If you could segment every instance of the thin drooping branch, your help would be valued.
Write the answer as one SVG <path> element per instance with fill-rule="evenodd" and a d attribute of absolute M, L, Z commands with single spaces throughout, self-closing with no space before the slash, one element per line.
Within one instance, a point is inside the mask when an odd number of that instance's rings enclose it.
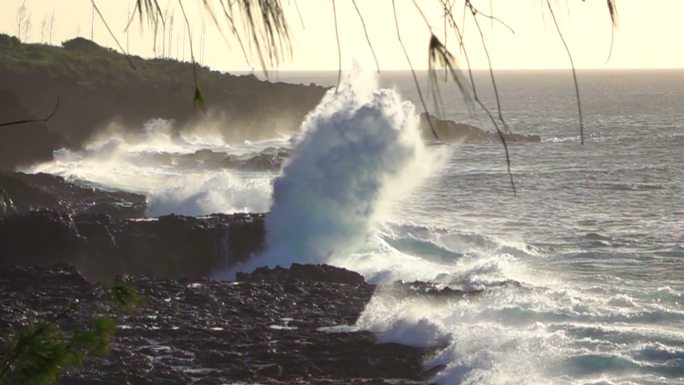
<path fill-rule="evenodd" d="M 610 60 L 611 59 L 613 50 L 614 42 L 615 29 L 614 26 L 611 26 L 611 32 L 610 45 L 608 55 L 604 64 L 607 64 Z"/>
<path fill-rule="evenodd" d="M 615 34 L 615 29 L 617 25 L 617 10 L 616 5 L 613 0 L 607 0 L 607 4 L 609 12 L 611 19 L 611 33 L 610 46 L 608 56 L 605 63 L 607 64 L 611 58 L 613 50 Z"/>
<path fill-rule="evenodd" d="M 456 59 L 448 50 L 445 45 L 440 42 L 436 35 L 432 34 L 429 46 L 429 53 L 428 70 L 432 92 L 431 93 L 438 115 L 442 115 L 441 104 L 442 106 L 441 94 L 439 91 L 439 83 L 437 76 L 436 67 L 441 66 L 445 71 L 445 76 L 452 75 L 452 78 L 459 88 L 461 95 L 465 98 L 466 105 L 469 110 L 472 103 L 470 96 L 470 91 L 467 82 L 462 73 Z"/>
<path fill-rule="evenodd" d="M 250 62 L 242 40 L 236 28 L 232 18 L 225 7 L 223 1 L 219 1 L 225 16 L 229 23 L 233 34 L 236 38 L 243 54 L 243 56 L 248 66 L 252 67 Z"/>
<path fill-rule="evenodd" d="M 572 71 L 573 79 L 575 90 L 578 109 L 579 120 L 580 130 L 580 139 L 582 146 L 584 143 L 584 137 L 583 116 L 582 112 L 580 95 L 576 72 L 572 55 L 570 50 L 565 40 L 559 25 L 552 7 L 549 0 L 546 0 L 546 2 L 556 29 L 566 51 L 570 62 Z"/>
<path fill-rule="evenodd" d="M 432 96 L 438 115 L 442 115 L 442 101 L 436 74 L 436 64 L 441 65 L 445 70 L 445 83 L 447 80 L 450 72 L 453 79 L 459 88 L 466 101 L 466 105 L 469 106 L 469 94 L 465 80 L 462 75 L 456 59 L 448 50 L 445 45 L 440 42 L 433 30 L 432 26 L 417 2 L 413 0 L 414 6 L 421 16 L 431 35 L 428 52 L 428 71 L 430 82 Z M 446 2 L 443 5 L 446 11 Z"/>
<path fill-rule="evenodd" d="M 335 33 L 337 45 L 338 57 L 338 74 L 336 88 L 336 94 L 338 90 L 341 80 L 341 68 L 342 64 L 341 51 L 341 46 L 339 37 L 338 22 L 336 8 L 336 4 L 335 0 L 332 0 L 333 11 L 334 21 Z"/>
<path fill-rule="evenodd" d="M 467 0 L 466 5 L 472 10 L 470 11 L 474 11 L 478 14 L 476 15 L 482 16 L 490 20 L 492 23 L 496 21 L 498 23 L 507 29 L 513 34 L 515 34 L 515 32 L 513 28 L 502 20 L 494 15 L 485 13 L 480 10 L 473 5 L 472 2 L 468 1 Z M 491 1 L 490 3 L 490 9 L 492 6 Z"/>
<path fill-rule="evenodd" d="M 228 38 L 224 32 L 222 27 L 217 18 L 208 0 L 203 0 L 205 8 L 219 32 L 226 45 L 226 46 L 230 47 L 230 42 L 229 44 Z M 236 32 L 232 23 L 232 20 L 228 14 L 222 1 L 219 1 L 219 3 L 223 9 L 224 13 L 229 20 L 229 23 L 232 28 L 233 32 L 237 39 L 241 49 L 242 53 L 247 65 L 251 67 L 248 57 L 244 48 L 240 36 Z"/>
<path fill-rule="evenodd" d="M 435 139 L 439 139 L 433 124 L 425 102 L 422 93 L 418 79 L 414 68 L 411 62 L 410 58 L 402 40 L 396 11 L 396 7 L 395 0 L 392 0 L 392 5 L 397 37 L 406 59 L 411 71 L 413 78 L 418 94 L 420 100 L 424 111 L 426 115 L 426 119 L 430 127 L 432 133 Z"/>
<path fill-rule="evenodd" d="M 356 0 L 352 0 L 352 2 L 359 17 L 362 25 L 366 40 L 368 44 L 374 59 L 376 65 L 376 69 L 378 73 L 380 72 L 380 68 L 378 60 L 370 39 L 367 30 L 365 22 L 361 12 L 360 11 L 356 3 Z"/>
<path fill-rule="evenodd" d="M 60 103 L 60 99 L 58 96 L 55 106 L 50 114 L 43 118 L 31 119 L 26 119 L 0 123 L 0 127 L 30 123 L 35 122 L 46 122 L 50 120 L 56 113 L 59 107 Z"/>
<path fill-rule="evenodd" d="M 609 12 L 613 26 L 617 25 L 617 8 L 615 2 L 615 0 L 607 0 L 607 7 L 608 5 Z"/>
<path fill-rule="evenodd" d="M 105 26 L 110 35 L 114 40 L 128 62 L 130 66 L 134 69 L 136 69 L 135 65 L 134 65 L 129 56 L 128 52 L 124 49 L 109 26 L 106 20 L 100 11 L 95 2 L 95 0 L 91 0 L 92 5 L 101 20 Z"/>
<path fill-rule="evenodd" d="M 433 30 L 432 26 L 416 1 L 412 0 L 414 6 L 421 16 L 431 35 L 429 44 L 428 55 L 428 70 L 433 100 L 438 114 L 441 114 L 441 107 L 442 103 L 441 96 L 439 92 L 439 82 L 437 81 L 436 64 L 441 65 L 445 70 L 445 78 L 450 73 L 452 78 L 459 88 L 463 97 L 465 98 L 466 106 L 470 107 L 471 102 L 467 84 L 462 74 L 456 59 L 448 50 L 445 45 L 440 42 Z M 446 3 L 442 4 L 446 9 Z"/>
<path fill-rule="evenodd" d="M 448 37 L 447 28 L 447 14 L 448 10 L 446 2 L 443 2 L 443 8 L 444 12 L 443 17 L 444 42 L 444 46 L 446 51 L 447 43 L 447 35 Z M 448 71 L 446 67 L 444 69 L 444 82 L 446 83 L 448 80 Z"/>
<path fill-rule="evenodd" d="M 200 91 L 198 83 L 197 72 L 197 64 L 195 60 L 194 54 L 192 34 L 190 23 L 182 3 L 182 0 L 178 0 L 179 5 L 185 20 L 188 34 L 190 52 L 192 64 L 194 85 L 195 85 L 194 102 L 198 106 L 203 107 L 204 103 L 203 97 Z"/>
<path fill-rule="evenodd" d="M 480 36 L 481 41 L 484 52 L 487 59 L 489 72 L 492 84 L 497 105 L 498 118 L 501 122 L 506 133 L 510 133 L 511 131 L 508 125 L 503 117 L 499 93 L 495 78 L 490 54 L 486 44 L 486 40 L 478 20 L 477 17 L 478 12 L 471 4 L 470 0 L 466 0 L 466 3 L 470 9 L 471 13 L 473 19 Z"/>
<path fill-rule="evenodd" d="M 242 0 L 237 2 L 239 8 L 242 12 L 242 19 L 244 27 L 256 49 L 262 67 L 266 76 L 268 77 L 268 73 L 263 49 L 268 56 L 269 62 L 276 65 L 280 62 L 282 53 L 291 52 L 289 32 L 288 26 L 279 0 L 264 1 L 260 0 L 254 5 L 250 0 Z M 255 21 L 260 20 L 261 29 L 258 28 Z M 255 11 L 262 17 L 259 19 L 255 16 Z M 262 42 L 266 42 L 266 48 L 262 48 Z M 232 13 L 232 1 L 229 6 Z M 257 7 L 254 11 L 253 7 Z"/>
<path fill-rule="evenodd" d="M 298 6 L 298 4 L 297 0 L 292 1 L 294 2 L 297 13 L 301 24 L 302 25 L 302 29 L 306 30 L 305 26 L 300 10 Z"/>
<path fill-rule="evenodd" d="M 468 73 L 473 93 L 473 98 L 475 101 L 486 114 L 494 126 L 501 142 L 504 148 L 508 174 L 512 190 L 514 195 L 517 195 L 517 191 L 512 173 L 510 156 L 507 143 L 504 134 L 500 129 L 495 118 L 489 110 L 480 99 L 478 95 L 470 61 L 463 39 L 463 33 L 455 21 L 451 12 L 449 15 L 451 25 L 457 35 L 461 49 L 464 54 L 468 69 Z"/>

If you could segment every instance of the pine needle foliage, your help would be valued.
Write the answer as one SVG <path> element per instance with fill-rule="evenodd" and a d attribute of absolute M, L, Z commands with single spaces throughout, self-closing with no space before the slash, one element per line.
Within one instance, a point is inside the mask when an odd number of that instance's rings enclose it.
<path fill-rule="evenodd" d="M 82 301 L 75 301 L 50 319 L 35 320 L 27 326 L 11 334 L 6 340 L 4 353 L 0 357 L 0 385 L 52 385 L 57 383 L 65 370 L 79 367 L 89 358 L 107 356 L 117 327 L 113 318 L 101 315 L 108 304 L 116 311 L 129 313 L 135 312 L 142 302 L 135 288 L 117 280 L 109 288 L 109 300 L 94 305 L 94 310 L 85 327 L 68 327 L 62 326 L 63 321 L 86 303 Z"/>

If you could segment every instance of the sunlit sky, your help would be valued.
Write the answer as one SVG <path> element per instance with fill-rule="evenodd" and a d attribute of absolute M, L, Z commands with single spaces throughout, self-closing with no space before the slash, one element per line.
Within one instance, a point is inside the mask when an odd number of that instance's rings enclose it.
<path fill-rule="evenodd" d="M 684 12 L 684 0 L 617 0 L 619 22 L 615 34 L 612 56 L 607 63 L 612 28 L 605 0 L 550 0 L 578 68 L 684 68 L 684 24 L 680 20 Z M 543 0 L 472 0 L 482 12 L 494 14 L 513 29 L 514 33 L 498 23 L 479 17 L 494 69 L 549 69 L 569 67 L 568 59 Z M 293 53 L 277 67 L 282 70 L 335 70 L 338 66 L 338 53 L 336 44 L 332 0 L 282 0 L 292 37 Z M 96 15 L 91 30 L 92 10 L 90 0 L 25 0 L 32 24 L 28 36 L 28 42 L 49 42 L 47 31 L 41 33 L 41 25 L 54 11 L 55 18 L 52 45 L 77 36 L 92 37 L 100 44 L 114 48 L 116 44 Z M 202 0 L 182 0 L 190 18 L 196 58 L 204 64 L 218 70 L 244 71 L 260 67 L 255 55 L 250 55 L 248 63 L 235 40 L 229 37 L 228 45 L 204 10 Z M 391 0 L 357 0 L 382 70 L 407 69 L 408 65 L 396 36 Z M 160 32 L 155 55 L 153 29 L 136 18 L 127 34 L 124 30 L 135 0 L 96 0 L 98 5 L 121 44 L 131 53 L 146 57 L 160 56 L 162 52 Z M 343 67 L 355 60 L 374 66 L 359 18 L 350 0 L 336 0 Z M 403 40 L 415 68 L 427 68 L 429 29 L 411 0 L 395 0 Z M 186 60 L 190 58 L 187 35 L 177 0 L 160 0 L 163 10 L 174 17 L 174 29 L 166 40 L 165 55 Z M 487 62 L 476 27 L 469 13 L 465 19 L 465 42 L 473 68 L 487 68 Z M 17 36 L 16 12 L 24 0 L 0 0 L 0 32 Z M 436 35 L 443 39 L 445 30 L 438 0 L 418 0 Z M 453 32 L 449 31 L 446 39 L 448 47 L 462 60 Z M 463 23 L 463 8 L 457 5 L 454 12 L 456 22 Z"/>

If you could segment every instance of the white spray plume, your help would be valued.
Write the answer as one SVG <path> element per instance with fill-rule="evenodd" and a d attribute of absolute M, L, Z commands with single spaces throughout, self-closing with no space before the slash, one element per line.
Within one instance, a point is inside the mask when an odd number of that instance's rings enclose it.
<path fill-rule="evenodd" d="M 258 266 L 288 265 L 293 262 L 320 263 L 329 262 L 335 257 L 352 253 L 365 243 L 377 222 L 384 200 L 400 191 L 404 191 L 421 179 L 417 171 L 424 151 L 418 128 L 418 118 L 411 103 L 402 101 L 395 91 L 386 89 L 378 90 L 375 75 L 365 76 L 357 69 L 352 72 L 338 90 L 331 89 L 303 123 L 303 133 L 290 161 L 274 184 L 273 203 L 266 220 L 267 252 L 238 267 L 232 271 L 249 271 Z"/>
<path fill-rule="evenodd" d="M 215 213 L 265 212 L 270 204 L 271 186 L 274 175 L 270 173 L 246 173 L 234 170 L 206 167 L 199 162 L 194 168 L 182 168 L 165 159 L 173 155 L 192 154 L 199 150 L 210 149 L 227 155 L 257 152 L 272 146 L 279 147 L 287 144 L 286 138 L 240 144 L 225 143 L 209 130 L 177 132 L 173 129 L 172 122 L 161 119 L 152 119 L 145 124 L 140 132 L 113 123 L 102 133 L 96 136 L 80 151 L 61 149 L 55 152 L 53 161 L 34 165 L 25 171 L 33 173 L 44 172 L 59 175 L 69 179 L 83 181 L 96 186 L 145 194 L 148 199 L 147 216 L 159 216 L 173 213 L 185 215 L 203 215 Z"/>

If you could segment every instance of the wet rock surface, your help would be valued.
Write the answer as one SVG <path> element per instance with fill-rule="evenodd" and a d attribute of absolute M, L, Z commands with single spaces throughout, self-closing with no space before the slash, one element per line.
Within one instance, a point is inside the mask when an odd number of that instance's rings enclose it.
<path fill-rule="evenodd" d="M 249 171 L 278 171 L 286 159 L 290 157 L 290 149 L 269 147 L 260 151 L 247 153 L 238 155 L 206 149 L 198 150 L 193 153 L 186 154 L 160 153 L 149 154 L 150 159 L 158 164 L 193 170 L 198 168 L 209 169 L 235 169 Z"/>
<path fill-rule="evenodd" d="M 170 215 L 157 218 L 135 219 L 117 219 L 105 214 L 81 214 L 73 215 L 52 211 L 33 211 L 23 214 L 11 215 L 0 219 L 0 268 L 20 264 L 28 265 L 37 264 L 67 263 L 76 266 L 88 277 L 95 280 L 106 280 L 123 273 L 142 274 L 159 278 L 205 277 L 246 259 L 263 247 L 265 232 L 263 214 L 240 214 L 228 215 L 216 214 L 204 217 L 191 217 Z"/>
<path fill-rule="evenodd" d="M 110 312 L 117 322 L 118 327 L 111 353 L 107 358 L 88 360 L 82 369 L 67 373 L 61 384 L 211 384 L 234 383 L 286 384 L 301 383 L 326 384 L 402 384 L 421 383 L 438 368 L 422 368 L 423 359 L 432 350 L 389 343 L 378 343 L 371 332 L 325 332 L 322 327 L 354 323 L 373 294 L 376 287 L 354 278 L 356 273 L 328 266 L 299 265 L 294 273 L 286 269 L 262 269 L 253 274 L 245 274 L 238 283 L 203 279 L 157 280 L 137 275 L 127 276 L 122 279 L 138 290 L 145 301 L 137 314 L 123 315 Z M 4 336 L 36 318 L 45 318 L 62 310 L 67 303 L 77 299 L 87 304 L 104 297 L 104 289 L 85 280 L 74 268 L 62 265 L 5 269 L 0 273 L 0 335 Z M 86 318 L 90 307 L 84 305 L 64 322 L 76 323 Z"/>
<path fill-rule="evenodd" d="M 106 214 L 115 218 L 139 218 L 145 216 L 146 198 L 142 195 L 118 191 L 109 191 L 88 187 L 81 186 L 67 181 L 61 177 L 43 173 L 33 174 L 28 174 L 17 172 L 5 172 L 0 174 L 0 217 L 15 214 L 20 214 L 35 210 L 50 210 L 70 214 Z"/>

